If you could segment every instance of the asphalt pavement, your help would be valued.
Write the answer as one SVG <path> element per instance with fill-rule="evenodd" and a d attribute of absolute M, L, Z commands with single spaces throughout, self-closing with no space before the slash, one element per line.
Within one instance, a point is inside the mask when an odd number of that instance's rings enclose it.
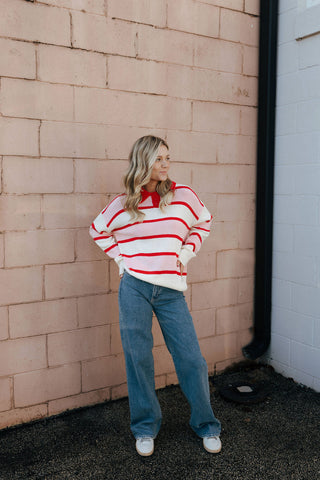
<path fill-rule="evenodd" d="M 134 440 L 129 428 L 129 408 L 127 398 L 73 411 L 61 415 L 0 431 L 0 480 L 41 480 L 149 480 L 153 479 L 186 480 L 320 480 L 320 394 L 278 374 L 270 367 L 258 364 L 246 364 L 209 378 L 213 411 L 222 424 L 222 451 L 218 454 L 210 454 L 203 449 L 201 439 L 196 436 L 188 425 L 190 410 L 179 386 L 171 386 L 157 391 L 163 414 L 163 423 L 159 434 L 155 441 L 155 453 L 149 457 L 141 457 L 136 453 Z M 238 382 L 253 385 L 265 398 L 259 403 L 241 404 L 225 400 L 221 395 L 222 388 Z"/>

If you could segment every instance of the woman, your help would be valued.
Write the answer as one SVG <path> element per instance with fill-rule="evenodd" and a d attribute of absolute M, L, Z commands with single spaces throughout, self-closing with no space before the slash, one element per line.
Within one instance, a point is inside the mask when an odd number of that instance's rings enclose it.
<path fill-rule="evenodd" d="M 152 326 L 152 314 L 156 314 L 168 349 L 172 356 L 180 385 L 191 407 L 190 426 L 197 435 L 203 439 L 203 446 L 209 453 L 218 453 L 221 449 L 220 435 L 221 425 L 212 412 L 210 401 L 207 364 L 201 353 L 194 327 L 183 293 L 187 288 L 187 262 L 198 253 L 204 239 L 209 235 L 212 216 L 190 187 L 173 182 L 167 177 L 170 165 L 169 148 L 164 139 L 147 134 L 135 142 L 129 155 L 129 169 L 124 179 L 125 193 L 117 196 L 100 212 L 90 227 L 90 234 L 101 249 L 117 262 L 121 279 L 119 289 L 119 318 L 121 339 L 125 357 L 130 413 L 130 427 L 135 438 L 137 452 L 144 457 L 154 452 L 154 442 L 161 425 L 161 409 L 155 392 Z"/>

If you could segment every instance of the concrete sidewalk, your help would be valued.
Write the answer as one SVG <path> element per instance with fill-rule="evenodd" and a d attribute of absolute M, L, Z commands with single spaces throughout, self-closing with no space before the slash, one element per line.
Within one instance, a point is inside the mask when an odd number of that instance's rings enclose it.
<path fill-rule="evenodd" d="M 189 407 L 178 385 L 158 391 L 163 414 L 163 423 L 155 444 L 155 453 L 150 457 L 143 458 L 136 453 L 134 440 L 129 430 L 129 412 L 127 399 L 109 402 L 0 432 L 0 480 L 29 479 L 65 480 L 69 479 L 120 480 L 158 479 L 183 480 L 285 480 L 315 480 L 320 478 L 320 394 L 300 386 L 276 373 L 271 368 L 258 365 L 245 367 L 210 378 L 213 410 L 222 423 L 222 451 L 218 454 L 210 454 L 203 450 L 201 441 L 188 426 Z M 220 388 L 238 380 L 254 383 L 267 390 L 268 396 L 261 404 L 243 405 L 225 401 L 219 394 Z"/>

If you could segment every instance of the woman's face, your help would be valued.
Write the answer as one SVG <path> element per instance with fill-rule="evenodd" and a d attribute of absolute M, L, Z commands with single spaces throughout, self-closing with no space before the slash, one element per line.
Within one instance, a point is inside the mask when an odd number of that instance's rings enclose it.
<path fill-rule="evenodd" d="M 170 166 L 170 158 L 169 151 L 166 146 L 162 144 L 159 148 L 157 158 L 154 164 L 151 172 L 151 176 L 150 180 L 157 181 L 157 182 L 161 181 L 165 181 L 168 177 L 168 173 Z"/>

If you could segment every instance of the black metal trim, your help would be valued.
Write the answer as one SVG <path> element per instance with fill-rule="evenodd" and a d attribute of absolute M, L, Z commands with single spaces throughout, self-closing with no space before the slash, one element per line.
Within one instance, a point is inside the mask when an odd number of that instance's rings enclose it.
<path fill-rule="evenodd" d="M 254 296 L 254 337 L 250 344 L 246 345 L 242 350 L 245 357 L 254 360 L 264 354 L 269 347 L 271 336 L 271 311 L 272 265 L 273 210 L 274 180 L 274 153 L 275 131 L 276 81 L 277 47 L 278 21 L 278 0 L 260 0 L 259 68 L 258 107 L 257 171 L 256 184 L 256 220 L 255 243 L 255 273 Z"/>

